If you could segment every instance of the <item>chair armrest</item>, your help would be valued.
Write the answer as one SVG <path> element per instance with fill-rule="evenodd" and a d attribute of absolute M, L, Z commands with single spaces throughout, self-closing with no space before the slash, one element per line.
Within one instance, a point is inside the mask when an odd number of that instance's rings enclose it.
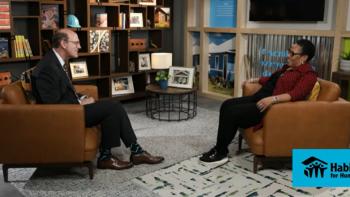
<path fill-rule="evenodd" d="M 91 85 L 74 85 L 75 88 L 78 93 L 89 96 L 89 97 L 93 97 L 96 100 L 98 100 L 98 91 L 97 86 Z"/>
<path fill-rule="evenodd" d="M 350 103 L 330 102 L 313 102 L 302 101 L 298 102 L 283 103 L 272 106 L 267 113 L 264 119 L 263 137 L 264 141 L 264 152 L 266 156 L 290 156 L 293 148 L 347 148 L 350 142 Z"/>
<path fill-rule="evenodd" d="M 0 108 L 1 129 L 0 146 L 0 163 L 20 164 L 29 163 L 49 163 L 72 162 L 83 162 L 85 145 L 85 131 L 83 107 L 79 105 L 11 105 L 3 104 Z"/>
<path fill-rule="evenodd" d="M 245 83 L 245 85 L 243 87 L 243 96 L 250 96 L 257 92 L 262 86 L 258 83 Z"/>

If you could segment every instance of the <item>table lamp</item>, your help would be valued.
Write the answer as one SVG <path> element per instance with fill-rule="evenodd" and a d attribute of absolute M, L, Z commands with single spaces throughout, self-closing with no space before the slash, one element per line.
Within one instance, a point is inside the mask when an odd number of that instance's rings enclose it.
<path fill-rule="evenodd" d="M 152 69 L 167 69 L 172 66 L 172 53 L 152 53 L 151 55 L 151 59 Z"/>

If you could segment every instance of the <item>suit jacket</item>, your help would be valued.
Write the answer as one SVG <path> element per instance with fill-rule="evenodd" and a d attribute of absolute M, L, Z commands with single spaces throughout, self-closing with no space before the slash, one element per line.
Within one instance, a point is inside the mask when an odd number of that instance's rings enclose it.
<path fill-rule="evenodd" d="M 32 83 L 33 93 L 38 103 L 47 104 L 79 104 L 75 90 L 71 82 L 66 73 L 62 67 L 58 59 L 51 49 L 43 58 L 38 64 L 32 73 Z"/>

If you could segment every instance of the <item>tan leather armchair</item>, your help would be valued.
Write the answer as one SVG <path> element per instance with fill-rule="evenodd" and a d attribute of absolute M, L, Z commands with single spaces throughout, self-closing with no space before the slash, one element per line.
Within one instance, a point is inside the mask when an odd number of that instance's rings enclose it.
<path fill-rule="evenodd" d="M 320 92 L 316 101 L 303 101 L 275 104 L 269 108 L 263 120 L 264 127 L 254 132 L 253 127 L 244 130 L 239 137 L 239 145 L 238 152 L 241 152 L 242 136 L 245 140 L 254 156 L 253 170 L 256 174 L 259 165 L 263 165 L 264 161 L 268 159 L 275 159 L 290 158 L 292 154 L 292 149 L 297 148 L 348 148 L 350 141 L 350 103 L 345 101 L 339 101 L 340 89 L 338 85 L 329 81 L 318 79 L 320 86 Z M 243 89 L 243 95 L 253 95 L 261 86 L 255 82 L 255 84 L 249 83 Z"/>
<path fill-rule="evenodd" d="M 58 166 L 76 165 L 88 167 L 90 179 L 93 179 L 93 164 L 92 162 L 95 158 L 99 145 L 99 132 L 97 128 L 85 128 L 83 107 L 79 105 L 51 105 L 29 104 L 25 96 L 20 81 L 4 86 L 0 94 L 1 101 L 0 108 L 1 133 L 0 144 L 0 161 L 3 165 L 3 173 L 5 182 L 8 182 L 8 168 L 21 167 L 34 167 L 51 165 Z M 77 91 L 93 97 L 97 100 L 97 87 L 88 85 L 76 86 Z"/>

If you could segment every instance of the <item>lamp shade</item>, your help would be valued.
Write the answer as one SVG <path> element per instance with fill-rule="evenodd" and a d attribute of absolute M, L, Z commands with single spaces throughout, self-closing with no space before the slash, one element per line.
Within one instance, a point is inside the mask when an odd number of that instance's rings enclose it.
<path fill-rule="evenodd" d="M 151 55 L 152 69 L 167 69 L 172 66 L 172 53 L 152 53 Z"/>

